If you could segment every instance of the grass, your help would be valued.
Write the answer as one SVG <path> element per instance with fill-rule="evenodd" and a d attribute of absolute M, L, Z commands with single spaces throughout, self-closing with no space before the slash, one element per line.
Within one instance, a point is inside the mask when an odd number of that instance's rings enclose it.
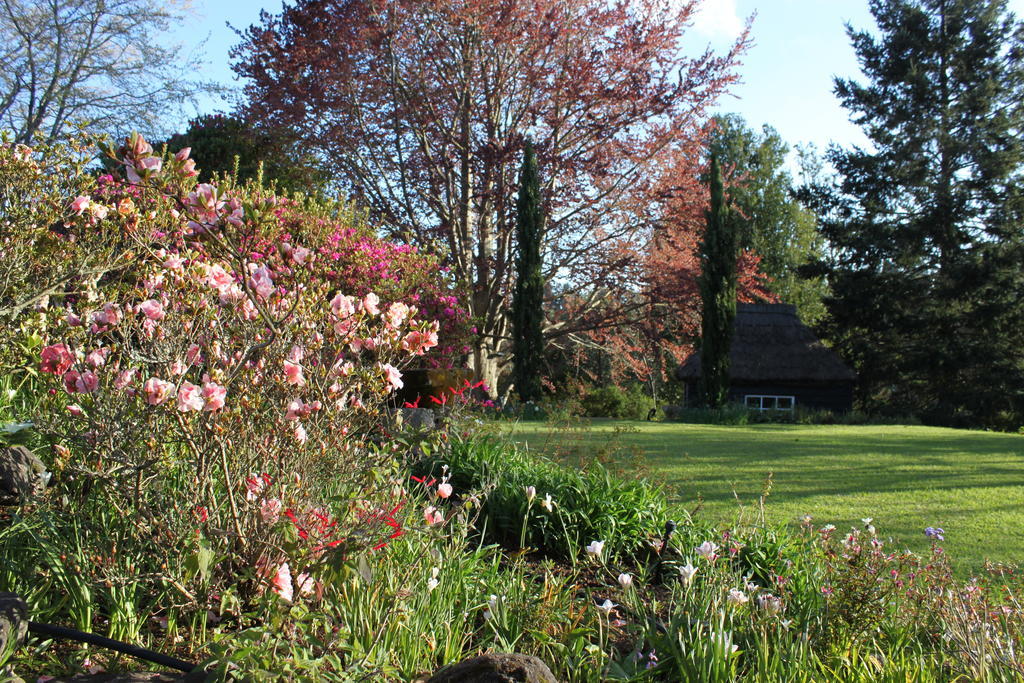
<path fill-rule="evenodd" d="M 861 518 L 871 517 L 881 536 L 895 538 L 917 552 L 930 546 L 922 531 L 928 525 L 946 530 L 946 547 L 959 573 L 975 572 L 987 560 L 1009 563 L 1024 560 L 1024 439 L 1021 435 L 914 426 L 829 426 L 783 425 L 721 426 L 594 420 L 589 430 L 557 431 L 538 423 L 524 423 L 513 427 L 512 438 L 561 458 L 582 460 L 616 442 L 622 454 L 632 447 L 642 452 L 646 468 L 638 470 L 663 485 L 674 506 L 691 510 L 700 506 L 703 514 L 720 523 L 733 522 L 744 509 L 749 521 L 770 473 L 773 481 L 766 509 L 768 522 L 795 522 L 809 513 L 817 525 L 834 524 L 841 530 L 862 525 Z"/>

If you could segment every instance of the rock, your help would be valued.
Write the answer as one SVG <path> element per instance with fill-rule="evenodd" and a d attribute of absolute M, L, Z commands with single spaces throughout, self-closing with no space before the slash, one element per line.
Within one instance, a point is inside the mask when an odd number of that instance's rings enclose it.
<path fill-rule="evenodd" d="M 536 657 L 513 653 L 495 653 L 483 655 L 457 663 L 445 666 L 428 679 L 427 683 L 557 683 L 555 677 L 545 663 Z"/>
<path fill-rule="evenodd" d="M 10 505 L 19 503 L 41 493 L 49 482 L 50 475 L 42 461 L 23 445 L 9 446 L 4 451 L 0 451 L 0 504 Z"/>
<path fill-rule="evenodd" d="M 428 408 L 401 408 L 399 412 L 400 421 L 401 425 L 422 430 L 431 430 L 435 428 L 435 415 L 433 410 Z"/>
<path fill-rule="evenodd" d="M 0 666 L 10 659 L 26 637 L 28 629 L 28 605 L 14 593 L 0 593 Z"/>

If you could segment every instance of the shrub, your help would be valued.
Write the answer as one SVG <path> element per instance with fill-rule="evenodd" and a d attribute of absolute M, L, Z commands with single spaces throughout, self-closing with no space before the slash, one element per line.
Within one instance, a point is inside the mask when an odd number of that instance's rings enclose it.
<path fill-rule="evenodd" d="M 270 590 L 290 602 L 310 594 L 328 565 L 346 561 L 403 533 L 394 512 L 402 503 L 399 448 L 389 438 L 386 403 L 402 382 L 399 367 L 437 346 L 439 324 L 418 317 L 417 306 L 403 299 L 436 261 L 370 237 L 351 207 L 282 201 L 256 186 L 194 184 L 195 169 L 185 150 L 170 158 L 157 158 L 145 140 L 135 134 L 118 153 L 128 181 L 107 176 L 64 208 L 65 257 L 76 257 L 76 234 L 104 243 L 129 266 L 85 276 L 77 271 L 48 292 L 49 301 L 33 319 L 42 342 L 35 347 L 44 392 L 32 418 L 53 455 L 51 466 L 63 491 L 47 515 L 82 514 L 85 521 L 113 513 L 136 520 L 127 530 L 162 548 L 177 548 L 195 561 L 171 577 L 203 612 L 209 595 L 233 595 L 245 605 Z M 458 306 L 443 283 L 422 290 L 434 298 L 431 305 Z M 102 535 L 82 534 L 84 548 L 100 555 L 110 551 Z M 366 283 L 373 282 L 390 298 L 383 301 Z"/>
<path fill-rule="evenodd" d="M 582 399 L 582 407 L 585 415 L 591 417 L 607 417 L 625 419 L 644 420 L 655 405 L 654 400 L 645 394 L 641 385 L 633 385 L 625 390 L 615 385 L 608 385 L 603 387 L 592 389 L 585 394 Z"/>
<path fill-rule="evenodd" d="M 449 467 L 451 484 L 458 490 L 484 490 L 478 529 L 484 538 L 516 548 L 531 547 L 553 557 L 575 560 L 592 540 L 605 541 L 604 554 L 610 558 L 633 556 L 648 551 L 650 539 L 660 538 L 669 515 L 663 494 L 645 482 L 613 477 L 604 467 L 595 464 L 584 469 L 567 468 L 537 455 L 520 450 L 512 444 L 493 437 L 469 435 L 465 437 L 451 437 L 448 449 L 421 462 L 415 469 L 420 476 L 442 477 L 442 467 Z"/>

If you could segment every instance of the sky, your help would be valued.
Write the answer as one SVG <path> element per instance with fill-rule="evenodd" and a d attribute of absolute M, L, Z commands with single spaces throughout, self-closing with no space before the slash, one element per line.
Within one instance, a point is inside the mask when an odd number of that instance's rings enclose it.
<path fill-rule="evenodd" d="M 845 147 L 866 144 L 866 140 L 832 95 L 833 77 L 860 78 L 859 68 L 844 27 L 848 21 L 856 29 L 875 28 L 865 0 L 704 0 L 689 35 L 688 45 L 694 55 L 710 46 L 720 52 L 730 46 L 752 16 L 752 47 L 743 57 L 739 72 L 741 79 L 721 101 L 716 111 L 741 114 L 753 128 L 771 124 L 790 145 L 813 143 L 822 150 L 833 142 Z M 176 39 L 192 49 L 205 37 L 206 68 L 198 76 L 228 85 L 240 85 L 230 70 L 229 49 L 240 41 L 226 23 L 242 29 L 257 21 L 261 8 L 275 14 L 282 8 L 282 0 L 193 0 L 191 13 Z M 230 110 L 230 104 L 206 99 L 201 106 L 201 113 Z M 1024 0 L 1010 0 L 1010 9 L 1024 17 Z"/>

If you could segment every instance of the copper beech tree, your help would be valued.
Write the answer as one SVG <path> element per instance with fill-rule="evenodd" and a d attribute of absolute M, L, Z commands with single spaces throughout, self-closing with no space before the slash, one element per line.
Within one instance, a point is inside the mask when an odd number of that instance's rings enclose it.
<path fill-rule="evenodd" d="M 396 235 L 447 250 L 454 274 L 470 294 L 469 308 L 479 322 L 472 353 L 474 370 L 492 386 L 509 351 L 508 304 L 513 286 L 516 183 L 525 139 L 533 139 L 543 179 L 545 279 L 577 293 L 579 321 L 598 308 L 616 311 L 609 325 L 646 304 L 632 295 L 640 288 L 659 204 L 656 190 L 665 161 L 703 144 L 707 109 L 735 78 L 734 68 L 748 43 L 746 33 L 724 54 L 684 55 L 684 38 L 700 0 L 610 2 L 599 0 L 297 0 L 278 15 L 263 14 L 232 53 L 236 72 L 246 80 L 249 119 L 295 130 L 307 146 L 328 161 L 344 191 L 369 208 L 375 220 Z M 573 320 L 547 326 L 548 340 L 564 339 L 579 332 Z M 699 183 L 695 167 L 686 182 Z"/>

